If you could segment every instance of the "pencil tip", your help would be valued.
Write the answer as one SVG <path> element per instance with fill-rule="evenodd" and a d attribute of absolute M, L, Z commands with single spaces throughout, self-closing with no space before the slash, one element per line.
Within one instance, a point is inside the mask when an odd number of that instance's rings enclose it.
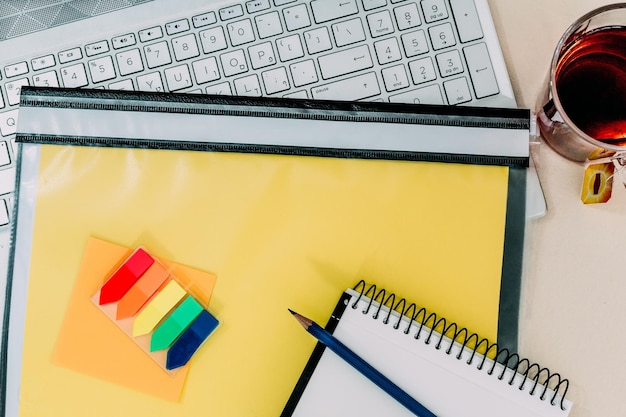
<path fill-rule="evenodd" d="M 293 315 L 294 315 L 297 313 L 291 309 L 288 308 L 288 311 Z"/>

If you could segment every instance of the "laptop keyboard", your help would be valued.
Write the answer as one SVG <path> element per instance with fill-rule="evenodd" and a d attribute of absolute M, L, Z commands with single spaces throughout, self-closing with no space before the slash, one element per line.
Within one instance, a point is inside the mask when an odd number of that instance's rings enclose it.
<path fill-rule="evenodd" d="M 10 221 L 15 172 L 15 140 L 20 89 L 24 86 L 68 87 L 253 96 L 271 96 L 327 100 L 361 100 L 458 105 L 468 104 L 500 93 L 489 51 L 473 0 L 315 0 L 304 2 L 296 0 L 251 0 L 136 29 L 60 50 L 54 50 L 17 62 L 1 64 L 0 95 L 0 228 L 6 228 Z"/>

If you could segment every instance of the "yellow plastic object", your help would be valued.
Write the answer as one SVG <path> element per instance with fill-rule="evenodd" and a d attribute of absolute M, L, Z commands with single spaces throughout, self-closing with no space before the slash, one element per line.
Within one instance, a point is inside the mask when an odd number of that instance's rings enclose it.
<path fill-rule="evenodd" d="M 133 336 L 138 336 L 146 334 L 152 331 L 157 325 L 183 298 L 186 294 L 185 290 L 175 281 L 171 279 L 165 286 L 141 311 L 134 320 L 133 325 Z"/>

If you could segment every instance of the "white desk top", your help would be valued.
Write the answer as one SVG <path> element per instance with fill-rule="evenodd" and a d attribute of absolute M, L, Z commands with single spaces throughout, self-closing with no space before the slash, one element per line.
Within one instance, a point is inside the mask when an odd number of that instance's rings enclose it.
<path fill-rule="evenodd" d="M 529 227 L 521 308 L 519 353 L 559 373 L 570 380 L 569 398 L 576 403 L 570 417 L 623 415 L 622 397 L 626 370 L 623 347 L 626 343 L 626 245 L 626 189 L 615 183 L 611 202 L 599 205 L 583 205 L 580 200 L 580 190 L 583 173 L 582 167 L 559 156 L 542 141 L 532 149 L 548 207 L 548 213 Z M 519 106 L 534 109 L 547 77 L 554 47 L 567 27 L 580 16 L 597 7 L 614 2 L 603 0 L 489 0 Z"/>

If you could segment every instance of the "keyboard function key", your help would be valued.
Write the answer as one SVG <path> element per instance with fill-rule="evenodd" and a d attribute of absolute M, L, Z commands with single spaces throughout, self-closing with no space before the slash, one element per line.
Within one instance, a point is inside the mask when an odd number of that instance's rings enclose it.
<path fill-rule="evenodd" d="M 285 21 L 286 26 L 288 31 L 293 31 L 307 27 L 312 25 L 311 23 L 307 9 L 305 4 L 300 4 L 295 6 L 290 7 L 283 10 L 283 14 Z"/>
<path fill-rule="evenodd" d="M 136 45 L 137 41 L 135 35 L 132 33 L 130 33 L 125 35 L 114 37 L 112 40 L 112 45 L 113 49 L 120 49 L 131 46 Z"/>
<path fill-rule="evenodd" d="M 274 3 L 277 7 L 292 3 L 298 0 L 274 0 Z"/>
<path fill-rule="evenodd" d="M 317 86 L 311 89 L 313 99 L 330 100 L 342 100 L 346 101 L 359 100 L 376 96 L 380 94 L 379 84 L 376 75 L 372 72 L 323 85 Z"/>
<path fill-rule="evenodd" d="M 200 15 L 194 16 L 192 18 L 192 23 L 194 27 L 195 28 L 199 28 L 213 24 L 217 22 L 217 18 L 215 13 L 213 12 L 208 12 Z"/>
<path fill-rule="evenodd" d="M 7 78 L 15 77 L 21 75 L 25 74 L 29 71 L 27 62 L 23 61 L 14 64 L 8 65 L 4 67 L 4 71 Z"/>
<path fill-rule="evenodd" d="M 82 52 L 80 48 L 75 48 L 63 51 L 62 51 L 58 53 L 59 61 L 59 63 L 63 64 L 81 59 L 83 58 Z"/>
<path fill-rule="evenodd" d="M 473 1 L 451 0 L 450 4 L 459 35 L 460 41 L 464 43 L 479 39 L 483 37 L 483 34 L 478 14 L 475 5 Z"/>
<path fill-rule="evenodd" d="M 401 31 L 416 27 L 422 24 L 421 22 L 418 9 L 416 3 L 410 3 L 395 8 L 394 13 L 397 25 L 399 30 Z"/>
<path fill-rule="evenodd" d="M 255 16 L 255 22 L 259 36 L 262 40 L 263 39 L 278 35 L 283 33 L 283 29 L 279 13 L 275 11 L 261 15 Z"/>
<path fill-rule="evenodd" d="M 138 32 L 139 38 L 139 40 L 143 43 L 162 38 L 163 36 L 163 32 L 161 27 L 159 26 L 149 28 L 145 29 Z"/>
<path fill-rule="evenodd" d="M 69 88 L 78 88 L 87 86 L 88 84 L 87 76 L 84 67 L 82 63 L 78 63 L 71 66 L 66 67 L 61 69 L 61 75 L 64 87 Z"/>
<path fill-rule="evenodd" d="M 439 25 L 430 27 L 428 29 L 432 44 L 434 50 L 438 50 L 446 48 L 453 46 L 457 44 L 454 35 L 453 29 L 451 23 L 444 23 Z"/>
<path fill-rule="evenodd" d="M 109 46 L 107 41 L 101 41 L 93 43 L 86 45 L 85 46 L 85 53 L 87 57 L 89 57 L 109 52 Z"/>
<path fill-rule="evenodd" d="M 170 22 L 165 24 L 165 29 L 167 34 L 169 35 L 173 35 L 184 32 L 190 30 L 189 20 L 185 19 L 181 19 L 176 21 Z"/>
<path fill-rule="evenodd" d="M 17 125 L 18 117 L 18 110 L 17 109 L 8 111 L 0 113 L 0 134 L 3 136 L 9 136 L 15 134 Z"/>
<path fill-rule="evenodd" d="M 47 71 L 49 72 L 40 73 L 33 76 L 33 85 L 43 87 L 52 87 L 56 88 L 59 87 L 58 77 L 56 71 Z"/>
<path fill-rule="evenodd" d="M 22 87 L 30 85 L 28 78 L 20 78 L 22 79 L 13 80 L 6 83 L 5 86 L 7 98 L 9 105 L 15 105 L 19 104 L 20 92 Z"/>
<path fill-rule="evenodd" d="M 247 11 L 250 14 L 265 10 L 269 9 L 271 7 L 270 2 L 269 0 L 253 0 L 245 2 Z"/>
<path fill-rule="evenodd" d="M 325 55 L 318 58 L 318 62 L 323 79 L 328 79 L 373 67 L 372 57 L 366 44 L 349 49 L 345 49 L 335 53 Z"/>
<path fill-rule="evenodd" d="M 422 0 L 421 3 L 426 23 L 430 23 L 448 18 L 449 17 L 447 9 L 445 4 L 445 0 Z"/>
<path fill-rule="evenodd" d="M 243 7 L 241 5 L 237 4 L 238 5 L 235 5 L 220 9 L 219 12 L 220 19 L 224 21 L 240 17 L 244 15 Z"/>
<path fill-rule="evenodd" d="M 31 62 L 31 66 L 34 71 L 40 70 L 52 67 L 56 65 L 56 61 L 54 55 L 50 54 L 51 55 L 47 55 L 32 59 Z"/>
<path fill-rule="evenodd" d="M 485 43 L 479 43 L 463 48 L 463 50 L 471 79 L 474 87 L 474 91 L 477 98 L 483 98 L 489 96 L 494 95 L 499 93 L 499 89 L 487 47 Z"/>
<path fill-rule="evenodd" d="M 471 101 L 472 97 L 470 91 L 467 81 L 466 77 L 461 77 L 456 79 L 444 82 L 443 86 L 449 103 L 450 105 L 454 105 L 463 103 Z"/>
<path fill-rule="evenodd" d="M 333 20 L 356 14 L 358 13 L 358 9 L 356 0 L 344 0 L 340 1 L 332 0 L 314 0 L 310 3 L 314 19 L 317 24 Z"/>

